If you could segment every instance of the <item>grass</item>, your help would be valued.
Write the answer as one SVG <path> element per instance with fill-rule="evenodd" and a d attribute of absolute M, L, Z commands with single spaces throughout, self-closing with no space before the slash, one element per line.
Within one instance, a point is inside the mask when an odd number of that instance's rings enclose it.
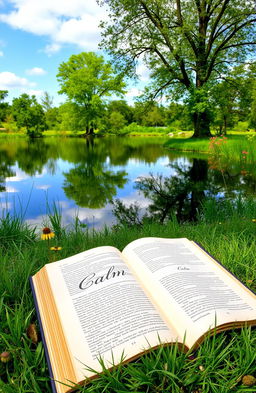
<path fill-rule="evenodd" d="M 254 148 L 256 144 L 256 134 L 252 132 L 245 132 L 241 133 L 233 131 L 233 132 L 229 131 L 227 135 L 227 143 L 222 145 L 221 151 L 226 155 L 229 151 L 231 155 L 235 151 L 239 151 L 241 154 L 241 150 L 245 150 L 249 148 Z M 176 138 L 170 138 L 165 144 L 165 146 L 171 149 L 177 150 L 207 153 L 207 154 L 212 153 L 209 148 L 210 143 L 210 139 L 201 138 L 195 138 L 195 139 L 188 137 L 183 138 L 179 137 L 180 138 L 174 137 Z M 218 139 L 222 139 L 222 137 L 218 137 Z"/>
<path fill-rule="evenodd" d="M 161 347 L 126 365 L 118 366 L 111 372 L 103 368 L 104 373 L 85 387 L 79 387 L 80 391 L 86 393 L 120 393 L 124 392 L 137 393 L 141 392 L 156 393 L 198 393 L 255 392 L 255 386 L 245 386 L 242 382 L 242 376 L 250 374 L 255 376 L 256 362 L 256 329 L 247 329 L 232 331 L 206 338 L 196 353 L 184 353 L 175 345 L 171 347 Z M 57 253 L 49 254 L 49 245 L 46 241 L 41 241 L 34 229 L 14 218 L 7 216 L 0 219 L 0 325 L 0 352 L 9 351 L 12 359 L 7 363 L 0 363 L 0 393 L 10 393 L 51 392 L 47 366 L 41 341 L 35 345 L 25 332 L 31 323 L 37 323 L 29 282 L 29 276 L 34 274 L 46 263 L 54 259 Z M 113 245 L 121 250 L 131 241 L 141 237 L 154 236 L 174 238 L 179 237 L 186 237 L 198 242 L 210 253 L 253 290 L 256 291 L 256 245 L 255 241 L 256 223 L 252 221 L 255 217 L 256 211 L 255 203 L 241 201 L 234 204 L 227 203 L 221 207 L 211 200 L 204 208 L 204 213 L 197 224 L 186 223 L 179 225 L 175 220 L 163 225 L 156 223 L 145 224 L 142 228 L 121 226 L 113 229 L 105 228 L 98 232 L 88 232 L 77 218 L 69 231 L 61 226 L 61 217 L 55 207 L 49 217 L 49 224 L 54 226 L 57 235 L 49 244 L 62 247 L 56 256 L 61 259 L 91 248 L 104 245 Z"/>

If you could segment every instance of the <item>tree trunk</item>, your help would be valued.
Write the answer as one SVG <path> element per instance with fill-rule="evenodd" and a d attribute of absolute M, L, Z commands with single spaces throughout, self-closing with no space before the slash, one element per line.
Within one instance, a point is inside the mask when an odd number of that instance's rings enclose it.
<path fill-rule="evenodd" d="M 193 117 L 194 127 L 194 133 L 192 137 L 195 138 L 206 138 L 211 137 L 210 126 L 210 120 L 209 115 L 206 110 L 205 112 L 194 113 Z"/>
<path fill-rule="evenodd" d="M 86 126 L 86 134 L 89 135 L 93 135 L 94 134 L 94 130 L 92 126 L 90 124 L 87 128 Z"/>

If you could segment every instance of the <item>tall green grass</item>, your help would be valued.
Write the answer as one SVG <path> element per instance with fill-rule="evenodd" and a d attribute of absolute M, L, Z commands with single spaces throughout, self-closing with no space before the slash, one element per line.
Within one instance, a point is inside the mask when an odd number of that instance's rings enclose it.
<path fill-rule="evenodd" d="M 4 239 L 4 247 L 1 242 L 0 255 L 0 352 L 7 351 L 11 353 L 11 360 L 5 364 L 0 362 L 0 393 L 46 393 L 51 392 L 47 366 L 41 341 L 34 345 L 25 332 L 30 323 L 37 323 L 29 282 L 29 276 L 34 274 L 46 263 L 51 262 L 54 258 L 61 259 L 97 246 L 112 245 L 122 250 L 129 242 L 138 238 L 150 236 L 174 238 L 179 237 L 186 237 L 199 243 L 210 253 L 219 260 L 242 281 L 255 291 L 256 273 L 256 244 L 255 240 L 256 228 L 251 212 L 255 213 L 255 206 L 251 202 L 241 201 L 233 206 L 227 205 L 221 207 L 211 201 L 207 206 L 197 225 L 187 223 L 180 225 L 174 220 L 162 225 L 155 223 L 148 223 L 141 227 L 128 228 L 124 225 L 113 229 L 106 227 L 99 231 L 89 231 L 76 219 L 72 228 L 62 228 L 60 213 L 56 207 L 49 216 L 49 222 L 60 234 L 49 242 L 40 240 L 40 234 L 32 228 L 10 216 L 5 220 L 0 220 L 0 233 Z M 129 392 L 168 393 L 195 393 L 255 392 L 255 386 L 249 387 L 242 384 L 242 377 L 247 374 L 255 374 L 256 366 L 256 330 L 247 328 L 242 330 L 233 331 L 206 338 L 198 350 L 192 354 L 182 352 L 177 346 L 161 347 L 126 365 L 118 366 L 111 372 L 103 368 L 103 374 L 86 386 L 78 389 L 85 393 L 114 393 Z M 58 253 L 49 254 L 49 248 L 52 244 L 63 247 Z"/>

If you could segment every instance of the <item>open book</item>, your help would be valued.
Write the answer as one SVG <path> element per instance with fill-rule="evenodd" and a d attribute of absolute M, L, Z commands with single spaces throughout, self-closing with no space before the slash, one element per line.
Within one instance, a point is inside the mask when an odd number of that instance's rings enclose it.
<path fill-rule="evenodd" d="M 162 343 L 183 343 L 187 348 L 196 347 L 210 329 L 220 331 L 237 327 L 256 324 L 256 296 L 221 265 L 212 258 L 195 243 L 186 239 L 143 238 L 132 242 L 121 252 L 113 247 L 98 247 L 45 266 L 31 278 L 31 283 L 52 379 L 53 392 L 63 393 L 73 390 L 65 385 L 71 382 L 82 384 L 86 378 L 94 377 L 94 373 L 86 371 L 86 366 L 100 372 L 99 355 L 103 358 L 107 367 L 113 365 L 113 357 L 117 364 L 125 353 L 125 361 L 136 358 L 150 347 L 154 347 Z"/>

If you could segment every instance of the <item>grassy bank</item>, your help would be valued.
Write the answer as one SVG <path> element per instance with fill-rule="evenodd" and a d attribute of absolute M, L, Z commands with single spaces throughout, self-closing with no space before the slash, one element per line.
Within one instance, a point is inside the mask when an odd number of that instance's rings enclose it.
<path fill-rule="evenodd" d="M 128 243 L 140 237 L 153 236 L 174 238 L 185 237 L 198 242 L 210 253 L 219 260 L 243 282 L 255 291 L 256 267 L 256 246 L 255 242 L 256 224 L 253 220 L 256 208 L 250 204 L 242 209 L 238 206 L 232 210 L 225 209 L 216 214 L 214 205 L 209 205 L 199 223 L 179 225 L 175 220 L 164 225 L 150 223 L 143 226 L 128 228 L 124 226 L 112 230 L 108 228 L 98 232 L 85 232 L 77 219 L 69 232 L 60 226 L 60 217 L 50 217 L 56 235 L 49 245 L 63 247 L 58 253 L 50 251 L 47 241 L 42 241 L 33 229 L 27 226 L 18 219 L 12 219 L 8 216 L 0 220 L 0 319 L 1 323 L 0 336 L 0 352 L 9 351 L 12 359 L 6 363 L 0 363 L 0 393 L 7 393 L 43 393 L 51 392 L 44 352 L 41 341 L 33 343 L 26 333 L 29 325 L 37 322 L 28 279 L 46 263 L 57 259 L 61 259 L 91 248 L 104 245 L 112 245 L 122 250 Z M 236 392 L 255 392 L 255 388 L 244 385 L 242 376 L 255 373 L 256 365 L 256 330 L 245 329 L 221 334 L 205 340 L 197 352 L 186 354 L 178 350 L 176 346 L 153 351 L 135 362 L 117 368 L 111 373 L 106 372 L 86 387 L 79 389 L 83 392 L 94 393 L 146 392 L 151 393 L 161 392 L 184 393 L 225 393 L 229 391 Z"/>
<path fill-rule="evenodd" d="M 232 131 L 228 133 L 226 137 L 213 137 L 219 145 L 218 144 L 215 146 L 219 153 L 227 155 L 229 151 L 231 154 L 239 152 L 239 155 L 243 149 L 249 151 L 255 150 L 256 142 L 256 134 L 252 132 L 242 133 Z M 175 150 L 206 153 L 211 154 L 215 152 L 211 149 L 212 139 L 208 138 L 208 139 L 193 138 L 187 137 L 182 137 L 178 137 L 170 138 L 165 144 L 165 146 L 171 149 Z"/>

